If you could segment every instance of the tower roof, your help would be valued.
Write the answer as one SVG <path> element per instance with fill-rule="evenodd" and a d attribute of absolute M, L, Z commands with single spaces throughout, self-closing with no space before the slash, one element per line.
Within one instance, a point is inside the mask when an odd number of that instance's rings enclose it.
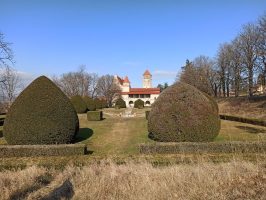
<path fill-rule="evenodd" d="M 130 83 L 129 78 L 128 80 L 128 76 L 127 75 L 124 79 L 124 83 Z"/>
<path fill-rule="evenodd" d="M 150 75 L 151 77 L 151 72 L 150 74 L 149 70 L 146 70 L 143 75 Z"/>

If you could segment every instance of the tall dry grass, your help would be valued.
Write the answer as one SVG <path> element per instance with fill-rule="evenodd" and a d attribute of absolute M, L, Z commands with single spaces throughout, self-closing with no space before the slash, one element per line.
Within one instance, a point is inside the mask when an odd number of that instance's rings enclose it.
<path fill-rule="evenodd" d="M 234 161 L 227 163 L 222 163 L 216 164 L 208 162 L 203 162 L 195 164 L 184 164 L 160 167 L 155 167 L 150 164 L 145 162 L 139 163 L 130 163 L 119 165 L 107 160 L 99 163 L 81 167 L 74 167 L 68 166 L 63 172 L 58 172 L 51 183 L 27 195 L 24 199 L 75 199 L 79 200 L 86 199 L 125 199 L 129 200 L 134 199 L 140 200 L 159 199 L 266 199 L 266 163 L 253 163 L 242 161 Z M 1 199 L 7 199 L 16 189 L 16 187 L 23 187 L 31 184 L 33 179 L 40 174 L 45 173 L 46 169 L 35 167 L 15 172 L 9 171 L 0 174 L 1 185 Z"/>

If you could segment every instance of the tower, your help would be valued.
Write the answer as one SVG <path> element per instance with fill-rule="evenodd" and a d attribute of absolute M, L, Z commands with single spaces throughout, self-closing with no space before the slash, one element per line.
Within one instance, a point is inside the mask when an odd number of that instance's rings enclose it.
<path fill-rule="evenodd" d="M 152 77 L 151 73 L 147 70 L 146 70 L 143 75 L 143 88 L 152 88 Z"/>

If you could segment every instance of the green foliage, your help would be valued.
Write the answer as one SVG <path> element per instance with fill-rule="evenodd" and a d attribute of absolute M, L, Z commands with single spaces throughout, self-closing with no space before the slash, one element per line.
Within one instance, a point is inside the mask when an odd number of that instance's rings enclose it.
<path fill-rule="evenodd" d="M 139 108 L 140 109 L 144 108 L 144 101 L 143 101 L 140 99 L 139 99 L 135 101 L 134 104 L 134 108 Z"/>
<path fill-rule="evenodd" d="M 17 146 L 9 145 L 0 145 L 0 157 L 30 157 L 35 156 L 33 157 L 40 156 L 61 156 L 80 155 L 84 155 L 86 151 L 86 145 L 84 144 L 64 144 L 60 145 L 21 145 Z"/>
<path fill-rule="evenodd" d="M 145 117 L 148 121 L 148 116 L 149 118 L 150 111 L 145 111 Z"/>
<path fill-rule="evenodd" d="M 89 111 L 91 112 L 87 112 L 87 120 L 90 121 L 99 121 L 103 119 L 103 112 L 101 111 Z"/>
<path fill-rule="evenodd" d="M 264 153 L 266 150 L 266 142 L 260 142 L 222 142 L 216 143 L 218 142 L 198 143 L 191 142 L 187 143 L 167 143 L 145 144 L 141 144 L 139 148 L 140 152 L 140 153 L 147 154 L 179 154 L 188 153 L 192 154 L 199 153 Z"/>
<path fill-rule="evenodd" d="M 83 96 L 83 100 L 86 104 L 88 112 L 89 111 L 95 111 L 96 110 L 96 106 L 94 100 L 91 98 L 87 96 L 85 96 L 84 98 Z"/>
<path fill-rule="evenodd" d="M 86 104 L 82 98 L 81 96 L 77 95 L 72 97 L 71 98 L 70 100 L 74 107 L 77 113 L 86 113 L 87 109 L 87 105 Z"/>
<path fill-rule="evenodd" d="M 102 109 L 103 108 L 102 103 L 102 101 L 100 99 L 96 98 L 94 100 L 96 108 L 97 109 Z"/>
<path fill-rule="evenodd" d="M 119 109 L 120 108 L 126 108 L 126 102 L 121 98 L 117 99 L 117 100 L 115 104 L 115 108 Z"/>
<path fill-rule="evenodd" d="M 158 98 L 153 105 L 148 120 L 149 137 L 157 141 L 168 142 L 192 142 L 211 141 L 219 134 L 220 126 L 220 121 L 219 116 L 208 98 L 204 94 L 194 87 L 185 83 L 181 83 L 179 82 L 167 88 Z"/>
<path fill-rule="evenodd" d="M 235 121 L 245 123 L 251 124 L 255 125 L 266 126 L 266 121 L 260 119 L 246 118 L 237 116 L 225 115 L 221 114 L 223 115 L 220 115 L 220 118 L 224 120 Z"/>
<path fill-rule="evenodd" d="M 102 108 L 108 108 L 108 104 L 106 100 L 102 99 L 101 102 L 102 104 Z"/>
<path fill-rule="evenodd" d="M 6 117 L 3 129 L 3 133 L 6 140 L 9 144 L 63 144 L 72 142 L 79 128 L 79 122 L 76 111 L 70 101 L 65 95 L 54 83 L 44 76 L 41 76 L 35 80 L 20 94 L 12 105 Z"/>

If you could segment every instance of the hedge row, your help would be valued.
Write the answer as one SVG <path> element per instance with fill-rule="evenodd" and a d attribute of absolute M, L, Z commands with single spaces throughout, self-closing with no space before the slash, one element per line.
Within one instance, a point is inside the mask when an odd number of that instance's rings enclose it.
<path fill-rule="evenodd" d="M 265 153 L 266 151 L 266 142 L 229 142 L 217 143 L 213 142 L 207 143 L 200 143 L 184 142 L 182 143 L 167 143 L 145 144 L 140 144 L 139 149 L 140 153 L 145 154 L 168 154 L 189 153 Z"/>
<path fill-rule="evenodd" d="M 150 112 L 151 111 L 145 111 L 145 116 L 147 121 L 150 113 Z"/>
<path fill-rule="evenodd" d="M 103 119 L 103 112 L 101 111 L 91 111 L 87 112 L 87 120 L 90 121 L 99 121 Z"/>
<path fill-rule="evenodd" d="M 87 151 L 86 145 L 84 144 L 64 144 L 62 145 L 0 145 L 0 157 L 22 157 L 43 156 L 63 156 L 80 155 L 84 155 Z"/>
<path fill-rule="evenodd" d="M 237 116 L 233 116 L 220 114 L 220 119 L 232 121 L 235 121 L 245 123 L 251 124 L 255 125 L 266 126 L 266 121 L 258 119 L 248 118 L 241 117 Z"/>

